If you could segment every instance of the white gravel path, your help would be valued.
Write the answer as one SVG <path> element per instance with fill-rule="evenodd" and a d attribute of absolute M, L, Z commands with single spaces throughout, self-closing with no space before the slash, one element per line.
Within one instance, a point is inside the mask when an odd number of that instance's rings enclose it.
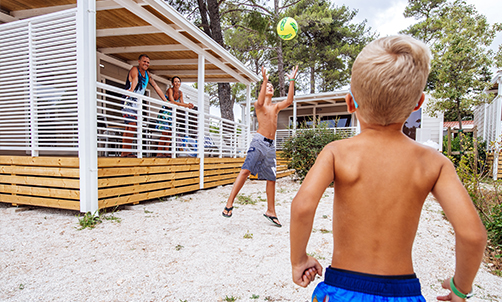
<path fill-rule="evenodd" d="M 266 209 L 265 182 L 247 181 L 241 193 L 258 201 L 255 205 L 237 205 L 232 218 L 228 219 L 220 215 L 232 185 L 202 191 L 163 201 L 150 202 L 128 207 L 113 215 L 122 219 L 120 223 L 106 220 L 94 229 L 78 230 L 77 212 L 42 208 L 21 211 L 0 202 L 0 301 L 215 301 L 250 301 L 309 301 L 315 283 L 305 289 L 292 284 L 289 260 L 289 214 L 291 202 L 300 185 L 287 178 L 277 181 L 277 213 L 285 228 L 275 228 L 262 215 Z M 430 197 L 425 205 L 414 249 L 415 270 L 421 281 L 423 293 L 427 301 L 435 301 L 436 294 L 444 294 L 439 281 L 452 275 L 454 266 L 454 239 L 450 225 L 441 215 L 441 207 Z M 319 258 L 323 267 L 330 264 L 333 235 L 320 230 L 331 230 L 333 188 L 327 190 L 319 205 L 308 250 Z M 502 301 L 502 278 L 490 274 L 483 264 L 475 281 L 477 296 L 469 301 Z"/>

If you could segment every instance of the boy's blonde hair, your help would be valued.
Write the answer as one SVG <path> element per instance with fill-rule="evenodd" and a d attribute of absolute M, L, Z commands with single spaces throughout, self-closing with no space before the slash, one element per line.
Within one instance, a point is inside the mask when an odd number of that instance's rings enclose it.
<path fill-rule="evenodd" d="M 408 118 L 420 99 L 430 70 L 430 50 L 425 44 L 411 37 L 402 35 L 380 38 L 370 43 L 363 49 L 354 62 L 352 70 L 351 89 L 355 99 L 359 106 L 358 109 L 361 119 L 370 124 L 387 125 L 394 123 L 403 122 Z"/>

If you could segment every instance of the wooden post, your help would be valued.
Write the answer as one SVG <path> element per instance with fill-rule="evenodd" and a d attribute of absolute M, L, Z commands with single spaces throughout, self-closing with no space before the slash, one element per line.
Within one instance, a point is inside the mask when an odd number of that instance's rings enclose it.
<path fill-rule="evenodd" d="M 451 127 L 448 127 L 447 134 L 447 155 L 450 156 L 451 156 L 451 134 L 452 132 Z"/>

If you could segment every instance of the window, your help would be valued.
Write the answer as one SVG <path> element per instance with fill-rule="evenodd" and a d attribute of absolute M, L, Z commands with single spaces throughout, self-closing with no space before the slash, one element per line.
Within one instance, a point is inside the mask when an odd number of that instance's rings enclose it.
<path fill-rule="evenodd" d="M 351 115 L 333 115 L 329 116 L 321 116 L 320 121 L 326 123 L 326 126 L 329 128 L 346 127 L 350 127 L 351 125 Z"/>
<path fill-rule="evenodd" d="M 330 128 L 343 127 L 351 127 L 351 117 L 350 113 L 349 115 L 339 115 L 319 116 L 319 123 L 325 123 L 326 127 Z M 310 116 L 297 116 L 297 127 L 307 125 L 307 127 L 313 127 L 313 118 L 310 114 Z M 292 121 L 293 117 L 290 116 L 289 123 L 290 127 L 293 125 Z"/>
<path fill-rule="evenodd" d="M 407 135 L 409 137 L 414 140 L 416 140 L 416 130 L 417 128 L 421 128 L 421 113 L 422 109 L 418 109 L 420 110 L 414 112 L 410 115 L 406 121 L 403 126 L 403 133 Z"/>

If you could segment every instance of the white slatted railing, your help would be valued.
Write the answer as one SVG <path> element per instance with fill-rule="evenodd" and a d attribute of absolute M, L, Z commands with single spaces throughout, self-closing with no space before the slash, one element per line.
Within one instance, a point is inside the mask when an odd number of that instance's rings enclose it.
<path fill-rule="evenodd" d="M 0 25 L 0 150 L 23 150 L 30 151 L 36 155 L 41 150 L 78 151 L 78 136 L 76 58 L 76 10 L 69 10 L 21 21 Z"/>
<path fill-rule="evenodd" d="M 205 156 L 230 157 L 244 156 L 247 148 L 246 128 L 244 124 L 237 123 L 211 115 L 205 114 L 205 125 L 198 125 L 198 111 L 166 103 L 160 100 L 129 92 L 125 90 L 101 83 L 97 83 L 97 88 L 98 145 L 97 149 L 100 156 L 121 156 L 121 154 L 130 153 L 138 157 L 168 156 L 172 158 L 179 157 L 197 157 L 198 151 L 198 131 L 202 128 L 205 134 L 204 150 Z M 135 120 L 129 119 L 123 116 L 124 94 L 137 99 L 138 109 L 136 114 L 131 114 Z M 126 121 L 141 121 L 135 125 L 129 125 L 130 129 L 126 128 Z M 160 112 L 167 112 L 167 116 Z"/>

